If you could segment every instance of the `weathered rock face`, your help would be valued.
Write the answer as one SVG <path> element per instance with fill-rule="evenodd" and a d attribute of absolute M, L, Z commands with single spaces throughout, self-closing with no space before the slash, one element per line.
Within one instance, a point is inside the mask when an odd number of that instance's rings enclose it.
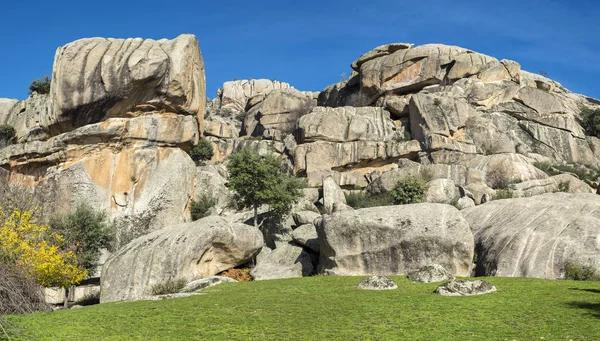
<path fill-rule="evenodd" d="M 184 279 L 189 282 L 204 277 L 211 276 L 228 269 L 245 263 L 259 253 L 263 245 L 262 233 L 254 227 L 239 223 L 232 223 L 220 217 L 208 217 L 194 222 L 165 228 L 137 239 L 115 253 L 106 262 L 103 267 L 101 281 L 101 303 L 134 299 L 148 294 L 153 285 L 160 284 L 172 279 Z"/>
<path fill-rule="evenodd" d="M 289 89 L 291 88 L 290 84 L 282 82 L 265 79 L 254 79 L 250 80 L 242 80 L 225 82 L 220 93 L 217 97 L 220 98 L 220 104 L 221 110 L 228 110 L 236 112 L 245 111 L 249 99 L 251 99 L 265 96 L 274 90 Z"/>
<path fill-rule="evenodd" d="M 301 117 L 298 121 L 298 134 L 300 141 L 307 142 L 321 141 L 338 142 L 343 142 L 363 140 L 376 141 L 390 141 L 398 138 L 395 132 L 396 128 L 390 118 L 390 114 L 385 109 L 370 107 L 362 107 L 358 108 L 348 107 L 334 108 L 316 107 L 308 114 Z"/>
<path fill-rule="evenodd" d="M 382 275 L 403 274 L 433 262 L 441 265 L 457 276 L 469 275 L 473 253 L 473 237 L 467 223 L 456 209 L 448 205 L 434 204 L 415 204 L 408 205 L 380 207 L 339 212 L 323 217 L 317 227 L 321 253 L 321 265 L 327 273 L 339 275 L 358 275 L 377 274 Z"/>
<path fill-rule="evenodd" d="M 398 288 L 397 284 L 391 279 L 384 276 L 373 276 L 368 278 L 367 278 L 362 281 L 358 284 L 358 289 L 373 290 L 393 290 Z"/>
<path fill-rule="evenodd" d="M 292 89 L 275 90 L 266 95 L 259 104 L 253 106 L 246 114 L 241 134 L 247 136 L 262 136 L 272 139 L 282 141 L 285 135 L 293 133 L 296 126 L 296 121 L 303 115 L 307 113 L 311 110 L 314 101 L 298 90 Z"/>
<path fill-rule="evenodd" d="M 111 39 L 96 38 L 79 40 L 58 49 L 55 58 L 50 93 L 46 95 L 35 94 L 22 102 L 6 100 L 0 101 L 0 122 L 12 125 L 17 133 L 17 143 L 0 149 L 0 166 L 9 171 L 6 182 L 32 187 L 47 213 L 66 213 L 83 201 L 108 214 L 109 219 L 143 219 L 143 229 L 150 231 L 168 224 L 183 222 L 189 217 L 189 203 L 195 192 L 195 165 L 185 152 L 198 142 L 206 106 L 204 68 L 197 39 L 191 35 L 182 35 L 173 40 Z"/>
<path fill-rule="evenodd" d="M 600 196 L 593 194 L 579 194 L 553 193 L 528 198 L 493 201 L 480 206 L 463 210 L 462 212 L 474 232 L 478 260 L 476 270 L 476 275 L 512 277 L 530 277 L 555 279 L 563 277 L 565 264 L 572 263 L 591 266 L 600 271 L 600 219 L 597 213 L 600 208 Z"/>
<path fill-rule="evenodd" d="M 192 35 L 182 35 L 172 40 L 112 39 L 96 38 L 82 39 L 68 44 L 58 49 L 55 56 L 50 94 L 46 96 L 40 95 L 32 97 L 7 109 L 0 106 L 0 123 L 6 122 L 14 126 L 20 141 L 42 139 L 60 134 L 91 123 L 95 123 L 110 117 L 129 117 L 153 110 L 165 110 L 169 112 L 190 114 L 196 116 L 201 126 L 205 110 L 205 87 L 204 66 L 197 39 Z"/>

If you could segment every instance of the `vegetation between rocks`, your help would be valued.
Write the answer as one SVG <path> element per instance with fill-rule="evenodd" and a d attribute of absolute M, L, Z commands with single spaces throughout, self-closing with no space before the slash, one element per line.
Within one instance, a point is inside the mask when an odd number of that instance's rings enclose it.
<path fill-rule="evenodd" d="M 590 281 L 600 281 L 600 274 L 597 273 L 596 269 L 592 266 L 573 263 L 567 263 L 564 268 L 565 274 L 565 279 L 569 280 Z"/>
<path fill-rule="evenodd" d="M 350 206 L 355 209 L 374 207 L 394 205 L 394 200 L 391 194 L 392 193 L 371 194 L 367 192 L 363 192 L 353 191 L 354 192 L 345 193 L 346 203 Z"/>
<path fill-rule="evenodd" d="M 26 332 L 28 339 L 42 340 L 246 340 L 250 339 L 273 340 L 303 339 L 330 340 L 366 339 L 375 340 L 595 340 L 600 333 L 600 296 L 597 283 L 580 281 L 557 281 L 528 278 L 483 278 L 500 289 L 495 293 L 469 297 L 442 297 L 433 293 L 439 283 L 423 284 L 410 283 L 405 277 L 391 277 L 399 286 L 398 290 L 382 291 L 359 290 L 355 286 L 366 277 L 317 276 L 302 278 L 222 284 L 201 290 L 205 294 L 180 299 L 101 304 L 80 309 L 8 317 L 9 321 Z"/>
<path fill-rule="evenodd" d="M 41 78 L 37 78 L 32 81 L 29 86 L 29 95 L 31 95 L 35 92 L 39 94 L 47 94 L 50 92 L 51 78 L 46 75 L 45 76 Z"/>
<path fill-rule="evenodd" d="M 392 197 L 394 204 L 407 204 L 420 203 L 425 201 L 425 197 L 427 190 L 427 185 L 423 178 L 415 176 L 410 176 L 398 181 L 390 193 Z"/>
<path fill-rule="evenodd" d="M 216 205 L 217 200 L 211 197 L 205 195 L 200 197 L 199 197 L 197 201 L 193 200 L 190 206 L 190 211 L 192 222 L 210 215 L 210 209 Z"/>
<path fill-rule="evenodd" d="M 13 127 L 9 125 L 3 124 L 4 125 L 0 125 L 0 148 L 8 145 L 11 144 L 14 139 L 16 135 L 16 131 Z"/>
<path fill-rule="evenodd" d="M 600 138 L 600 109 L 592 109 L 583 105 L 580 109 L 581 123 L 582 126 L 585 130 L 586 135 L 594 136 Z"/>
<path fill-rule="evenodd" d="M 227 167 L 229 175 L 229 182 L 228 187 L 235 192 L 234 196 L 239 208 L 252 208 L 254 213 L 254 224 L 257 228 L 263 224 L 258 222 L 258 208 L 264 205 L 268 206 L 271 213 L 280 219 L 289 213 L 293 205 L 301 196 L 300 189 L 304 187 L 303 180 L 288 175 L 282 171 L 282 161 L 279 157 L 269 154 L 262 156 L 246 147 L 240 151 L 231 155 Z"/>
<path fill-rule="evenodd" d="M 165 282 L 157 284 L 152 286 L 150 290 L 151 295 L 158 295 L 173 294 L 177 293 L 184 288 L 187 283 L 185 279 L 173 279 Z"/>
<path fill-rule="evenodd" d="M 194 162 L 201 164 L 205 162 L 210 160 L 214 155 L 212 143 L 203 137 L 201 137 L 197 145 L 193 147 L 188 153 Z"/>

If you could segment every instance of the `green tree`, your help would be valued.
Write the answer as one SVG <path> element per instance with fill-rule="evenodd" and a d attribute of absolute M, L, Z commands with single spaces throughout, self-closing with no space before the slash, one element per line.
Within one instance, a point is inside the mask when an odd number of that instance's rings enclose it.
<path fill-rule="evenodd" d="M 201 137 L 198 144 L 191 149 L 188 154 L 189 154 L 193 161 L 197 163 L 201 163 L 210 160 L 214 154 L 213 147 L 210 141 L 202 137 Z"/>
<path fill-rule="evenodd" d="M 247 147 L 231 155 L 227 166 L 229 174 L 228 187 L 235 192 L 235 198 L 241 208 L 252 208 L 254 215 L 254 226 L 259 227 L 263 224 L 258 222 L 258 208 L 263 205 L 267 205 L 272 213 L 280 218 L 288 214 L 291 210 L 292 206 L 300 198 L 300 190 L 303 186 L 302 180 L 289 176 L 282 171 L 282 159 L 270 154 L 261 156 Z"/>
<path fill-rule="evenodd" d="M 81 204 L 72 212 L 64 216 L 55 216 L 50 219 L 50 227 L 65 238 L 64 248 L 75 253 L 78 263 L 91 273 L 95 271 L 100 254 L 100 250 L 104 248 L 110 248 L 113 240 L 113 235 L 106 223 L 106 215 L 101 212 L 97 212 L 90 206 L 86 204 Z"/>
<path fill-rule="evenodd" d="M 37 92 L 39 94 L 47 94 L 50 92 L 50 88 L 51 80 L 47 75 L 42 78 L 33 80 L 29 86 L 29 95 L 33 95 L 33 92 Z"/>

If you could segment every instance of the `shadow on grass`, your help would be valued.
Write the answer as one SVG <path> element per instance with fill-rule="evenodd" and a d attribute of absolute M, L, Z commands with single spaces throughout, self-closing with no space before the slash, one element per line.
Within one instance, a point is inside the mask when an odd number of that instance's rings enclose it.
<path fill-rule="evenodd" d="M 600 303 L 579 302 L 570 302 L 566 304 L 572 308 L 584 309 L 589 310 L 590 314 L 600 319 Z"/>
<path fill-rule="evenodd" d="M 574 288 L 569 288 L 570 290 L 583 291 L 592 293 L 596 293 L 600 294 L 600 289 L 590 289 Z"/>

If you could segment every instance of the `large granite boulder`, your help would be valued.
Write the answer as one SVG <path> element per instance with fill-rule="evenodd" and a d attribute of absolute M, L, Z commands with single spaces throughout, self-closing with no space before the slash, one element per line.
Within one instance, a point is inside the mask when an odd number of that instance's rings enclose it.
<path fill-rule="evenodd" d="M 484 276 L 527 277 L 554 279 L 563 278 L 565 264 L 578 264 L 592 267 L 600 271 L 600 218 L 597 213 L 600 209 L 600 196 L 593 194 L 580 194 L 552 193 L 527 198 L 498 200 L 461 211 L 473 230 L 478 258 L 475 274 Z"/>
<path fill-rule="evenodd" d="M 300 277 L 312 275 L 315 271 L 313 263 L 313 257 L 301 247 L 283 242 L 276 242 L 276 249 L 271 249 L 265 246 L 256 258 L 256 264 L 249 274 L 256 280 L 263 280 Z"/>
<path fill-rule="evenodd" d="M 240 112 L 245 111 L 249 99 L 257 97 L 265 96 L 274 90 L 289 89 L 291 88 L 290 84 L 283 82 L 264 79 L 254 79 L 250 80 L 238 80 L 225 82 L 218 96 L 220 100 L 220 109 L 224 111 Z"/>
<path fill-rule="evenodd" d="M 414 204 L 395 206 L 379 207 L 339 212 L 321 218 L 317 228 L 319 238 L 321 255 L 321 266 L 326 273 L 337 275 L 383 275 L 404 274 L 433 262 L 442 265 L 451 273 L 458 276 L 464 276 L 470 273 L 473 256 L 473 237 L 468 225 L 456 208 L 441 204 Z"/>
<path fill-rule="evenodd" d="M 263 245 L 262 233 L 254 227 L 240 223 L 232 223 L 220 217 L 208 217 L 194 222 L 165 228 L 137 239 L 133 241 L 112 255 L 104 264 L 101 279 L 101 303 L 135 299 L 149 294 L 153 285 L 161 284 L 174 279 L 184 279 L 189 282 L 205 277 L 212 276 L 220 272 L 247 262 L 259 253 Z"/>

